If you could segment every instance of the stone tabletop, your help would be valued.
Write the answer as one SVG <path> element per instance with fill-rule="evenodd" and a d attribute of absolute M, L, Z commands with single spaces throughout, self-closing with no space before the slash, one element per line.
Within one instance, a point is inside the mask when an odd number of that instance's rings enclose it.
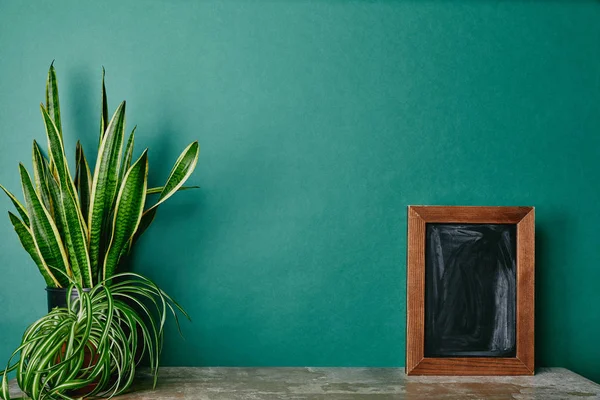
<path fill-rule="evenodd" d="M 180 368 L 162 368 L 156 390 L 152 390 L 149 375 L 142 374 L 135 387 L 135 392 L 117 397 L 123 400 L 183 399 L 222 400 L 328 399 L 332 400 L 437 399 L 516 399 L 520 400 L 539 399 L 547 400 L 584 399 L 600 399 L 600 386 L 566 369 L 558 368 L 539 369 L 535 376 L 509 377 L 407 377 L 402 369 L 381 368 Z M 13 393 L 17 395 L 18 391 L 13 382 Z"/>

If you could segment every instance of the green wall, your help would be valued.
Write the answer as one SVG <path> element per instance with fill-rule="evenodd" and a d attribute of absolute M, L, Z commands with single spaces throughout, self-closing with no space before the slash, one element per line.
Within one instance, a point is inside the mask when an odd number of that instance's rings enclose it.
<path fill-rule="evenodd" d="M 160 210 L 157 221 L 136 250 L 135 269 L 150 276 L 185 305 L 194 321 L 184 325 L 185 342 L 170 324 L 163 361 L 168 365 L 329 366 L 402 366 L 404 362 L 406 208 L 407 204 L 528 205 L 537 206 L 537 361 L 540 366 L 565 366 L 600 382 L 600 251 L 600 189 L 598 167 L 600 152 L 600 3 L 596 1 L 347 1 L 327 0 L 198 2 L 194 1 L 34 1 L 0 0 L 0 182 L 18 192 L 17 162 L 29 163 L 31 139 L 44 140 L 39 108 L 49 63 L 55 58 L 59 76 L 67 150 L 73 154 L 77 137 L 90 152 L 97 144 L 101 65 L 106 67 L 110 108 L 127 98 L 129 127 L 138 124 L 138 151 L 150 147 L 151 183 L 160 185 L 183 146 L 198 138 L 203 150 L 193 181 L 202 189 L 183 193 Z M 25 327 L 45 311 L 43 283 L 3 216 L 1 223 L 0 359 L 6 359 Z M 7 198 L 1 198 L 1 209 L 11 208 Z"/>

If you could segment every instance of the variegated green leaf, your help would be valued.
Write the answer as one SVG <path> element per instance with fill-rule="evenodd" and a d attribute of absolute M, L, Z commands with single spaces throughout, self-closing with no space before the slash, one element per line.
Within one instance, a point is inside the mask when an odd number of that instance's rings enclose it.
<path fill-rule="evenodd" d="M 195 169 L 198 160 L 199 152 L 199 146 L 197 140 L 186 147 L 179 157 L 174 165 L 161 193 L 159 200 L 152 208 L 156 208 L 174 194 L 186 181 Z"/>
<path fill-rule="evenodd" d="M 29 226 L 30 224 L 28 213 L 26 209 L 11 192 L 7 190 L 4 186 L 0 184 L 0 188 L 4 191 L 9 198 L 13 204 L 26 225 Z"/>
<path fill-rule="evenodd" d="M 198 142 L 193 142 L 185 148 L 175 163 L 160 195 L 158 202 L 144 212 L 140 225 L 134 239 L 135 240 L 141 236 L 154 220 L 158 206 L 164 202 L 180 189 L 195 169 L 198 160 L 199 150 Z"/>
<path fill-rule="evenodd" d="M 134 146 L 134 140 L 135 132 L 138 126 L 135 126 L 132 131 L 128 139 L 125 149 L 124 155 L 123 162 L 120 173 L 119 182 L 120 183 L 122 182 L 125 174 L 131 166 L 132 159 Z"/>
<path fill-rule="evenodd" d="M 39 251 L 34 241 L 30 230 L 19 218 L 10 212 L 9 213 L 9 217 L 14 229 L 18 236 L 22 246 L 28 253 L 38 267 L 45 281 L 47 286 L 53 288 L 60 287 L 60 284 L 40 256 Z"/>
<path fill-rule="evenodd" d="M 60 212 L 56 211 L 56 216 L 53 211 L 55 207 L 58 208 L 61 204 L 61 197 L 59 185 L 55 178 L 50 171 L 50 168 L 48 162 L 34 142 L 33 158 L 34 172 L 37 190 L 38 195 L 42 201 L 42 203 L 55 223 L 58 231 L 63 243 L 67 243 L 65 237 L 67 230 Z M 44 196 L 40 192 L 38 184 L 37 186 L 38 174 L 41 180 L 45 177 L 42 187 L 45 186 L 47 192 L 48 202 L 52 205 L 49 209 L 45 204 Z"/>
<path fill-rule="evenodd" d="M 91 191 L 92 179 L 90 169 L 80 142 L 78 140 L 76 147 L 76 164 L 75 184 L 76 190 L 79 196 L 80 205 L 83 218 L 83 221 L 87 224 Z"/>
<path fill-rule="evenodd" d="M 46 159 L 43 155 L 37 142 L 34 139 L 32 153 L 34 173 L 34 178 L 36 190 L 41 199 L 44 206 L 50 213 L 53 217 L 54 216 L 52 200 L 50 194 L 49 180 L 54 180 L 53 176 L 50 172 Z"/>
<path fill-rule="evenodd" d="M 103 261 L 105 244 L 102 239 L 103 234 L 109 233 L 111 207 L 114 201 L 118 187 L 117 186 L 125 126 L 125 102 L 122 102 L 115 112 L 108 126 L 100 147 L 93 177 L 92 189 L 90 201 L 90 210 L 88 218 L 89 233 L 88 238 L 92 271 L 95 277 Z"/>
<path fill-rule="evenodd" d="M 63 217 L 63 213 L 60 212 L 61 202 L 61 194 L 59 184 L 55 179 L 50 172 L 48 163 L 43 160 L 42 159 L 41 163 L 43 167 L 45 167 L 49 179 L 47 180 L 49 193 L 51 202 L 55 211 L 54 214 L 48 210 L 55 223 L 57 227 L 58 231 L 63 243 L 66 243 L 66 236 L 68 232 L 65 219 Z M 66 249 L 68 252 L 68 247 Z"/>
<path fill-rule="evenodd" d="M 145 202 L 145 194 L 147 187 L 147 173 L 148 169 L 147 150 L 142 155 L 127 172 L 122 183 L 118 194 L 113 222 L 112 236 L 109 248 L 104 263 L 103 273 L 104 279 L 108 279 L 113 276 L 123 250 L 131 239 L 136 231 L 141 219 Z"/>
<path fill-rule="evenodd" d="M 62 138 L 62 128 L 60 114 L 60 108 L 58 92 L 58 86 L 55 69 L 52 63 L 49 69 L 46 87 L 46 108 L 58 131 L 58 135 Z M 57 169 L 52 157 L 50 155 L 49 165 L 53 175 L 57 177 Z"/>
<path fill-rule="evenodd" d="M 42 258 L 47 266 L 50 265 L 65 273 L 69 276 L 72 276 L 66 252 L 57 228 L 49 213 L 43 206 L 37 194 L 34 189 L 30 176 L 24 166 L 20 163 L 19 167 L 23 192 L 30 220 L 32 236 Z M 56 277 L 62 286 L 68 284 L 68 280 L 63 277 Z"/>
<path fill-rule="evenodd" d="M 66 191 L 60 190 L 60 207 L 57 207 L 59 211 L 65 231 L 64 236 L 68 251 L 68 255 L 74 279 L 85 287 L 93 287 L 93 277 L 89 255 L 87 248 L 87 237 L 79 218 L 75 209 L 76 205 L 75 199 Z"/>
<path fill-rule="evenodd" d="M 103 138 L 109 123 L 108 116 L 108 106 L 106 90 L 105 83 L 105 70 L 103 66 L 102 71 L 102 97 L 101 102 L 102 106 L 101 113 L 100 129 L 99 142 L 99 147 L 101 146 Z"/>
<path fill-rule="evenodd" d="M 161 194 L 164 189 L 164 186 L 160 186 L 162 187 L 156 187 L 147 189 L 146 194 L 147 195 Z M 195 186 L 183 186 L 178 189 L 178 191 L 183 191 L 193 189 L 197 189 L 201 187 L 199 186 L 193 185 Z"/>
<path fill-rule="evenodd" d="M 41 105 L 40 107 L 43 118 L 47 136 L 48 138 L 48 147 L 50 159 L 56 166 L 58 177 L 57 175 L 57 180 L 61 186 L 61 189 L 68 190 L 73 194 L 75 193 L 75 187 L 70 175 L 61 135 L 46 109 Z"/>
<path fill-rule="evenodd" d="M 65 230 L 63 236 L 67 247 L 70 264 L 73 276 L 80 284 L 89 287 L 93 286 L 91 265 L 87 248 L 87 234 L 83 218 L 76 193 L 74 183 L 71 178 L 67 163 L 62 140 L 55 125 L 44 108 L 41 107 L 49 142 L 49 151 L 56 166 L 60 191 L 60 206 L 55 207 L 55 218 L 62 219 L 62 225 Z"/>
<path fill-rule="evenodd" d="M 57 129 L 60 136 L 62 137 L 62 128 L 60 112 L 60 108 L 58 90 L 58 84 L 56 75 L 56 71 L 52 63 L 50 67 L 47 80 L 46 91 L 46 108 Z"/>

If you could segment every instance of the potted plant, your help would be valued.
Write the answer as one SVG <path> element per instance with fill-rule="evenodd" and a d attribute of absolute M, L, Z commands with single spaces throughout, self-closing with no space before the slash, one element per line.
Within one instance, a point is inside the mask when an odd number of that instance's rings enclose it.
<path fill-rule="evenodd" d="M 22 245 L 37 266 L 47 285 L 49 313 L 28 328 L 2 375 L 2 398 L 8 399 L 8 372 L 15 371 L 20 389 L 33 399 L 50 398 L 63 399 L 72 396 L 114 396 L 129 388 L 143 354 L 147 354 L 156 381 L 163 336 L 163 327 L 168 310 L 172 313 L 178 325 L 177 312 L 188 315 L 175 301 L 150 280 L 138 274 L 118 271 L 119 263 L 153 221 L 159 206 L 180 190 L 195 168 L 199 152 L 198 142 L 194 142 L 187 146 L 176 161 L 164 186 L 156 188 L 147 188 L 148 162 L 147 149 L 134 162 L 133 155 L 135 128 L 130 133 L 124 149 L 125 129 L 125 101 L 119 105 L 110 120 L 103 73 L 99 148 L 93 174 L 90 169 L 81 144 L 77 142 L 75 175 L 71 176 L 64 148 L 56 72 L 51 64 L 46 87 L 46 101 L 41 110 L 48 141 L 48 157 L 44 156 L 39 145 L 33 141 L 33 179 L 23 164 L 19 166 L 24 202 L 0 185 L 15 206 L 18 216 L 9 211 L 9 218 Z M 149 208 L 146 201 L 150 195 L 158 195 L 158 200 Z"/>

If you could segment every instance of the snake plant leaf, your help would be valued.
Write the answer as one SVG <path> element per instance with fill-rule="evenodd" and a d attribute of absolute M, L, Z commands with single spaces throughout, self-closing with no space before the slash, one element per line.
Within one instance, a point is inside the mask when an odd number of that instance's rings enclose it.
<path fill-rule="evenodd" d="M 59 185 L 51 171 L 48 162 L 34 142 L 33 156 L 34 174 L 34 178 L 36 185 L 38 194 L 44 206 L 48 211 L 56 226 L 62 241 L 62 243 L 66 243 L 65 235 L 67 231 L 64 220 L 61 216 L 60 211 L 54 212 L 56 208 L 60 207 L 61 203 L 61 197 Z M 50 204 L 50 209 L 46 204 L 45 196 L 39 188 L 38 180 L 39 179 L 43 190 L 47 190 L 48 203 Z"/>
<path fill-rule="evenodd" d="M 162 187 L 156 187 L 147 189 L 146 194 L 147 195 L 161 194 L 164 189 L 164 186 L 160 186 Z M 195 185 L 193 186 L 181 186 L 178 190 L 178 191 L 182 191 L 201 188 L 200 187 Z"/>
<path fill-rule="evenodd" d="M 109 123 L 108 116 L 108 104 L 105 83 L 105 70 L 103 66 L 102 71 L 102 88 L 101 90 L 102 94 L 101 105 L 102 103 L 100 127 L 99 143 L 99 147 L 101 146 L 103 138 Z"/>
<path fill-rule="evenodd" d="M 56 207 L 59 211 L 59 217 L 62 221 L 62 225 L 65 229 L 63 237 L 68 249 L 68 255 L 73 275 L 77 282 L 87 287 L 93 287 L 93 278 L 89 256 L 87 249 L 87 236 L 77 214 L 75 199 L 66 191 L 60 190 L 60 207 Z"/>
<path fill-rule="evenodd" d="M 89 287 L 93 287 L 91 263 L 87 247 L 87 234 L 85 225 L 75 190 L 75 186 L 69 171 L 62 141 L 57 129 L 44 107 L 41 107 L 49 142 L 49 151 L 55 163 L 57 172 L 60 191 L 60 206 L 56 207 L 55 218 L 62 219 L 63 237 L 67 247 L 70 264 L 73 276 L 79 283 Z"/>
<path fill-rule="evenodd" d="M 60 136 L 62 137 L 62 128 L 60 112 L 60 107 L 58 91 L 58 84 L 57 80 L 56 71 L 52 61 L 52 63 L 49 69 L 46 88 L 46 108 L 49 114 L 57 129 Z"/>
<path fill-rule="evenodd" d="M 54 221 L 62 241 L 62 243 L 66 243 L 66 238 L 65 236 L 68 231 L 66 223 L 62 217 L 59 208 L 61 205 L 61 196 L 59 184 L 50 170 L 49 164 L 45 157 L 34 146 L 34 152 L 33 156 L 34 160 L 34 175 L 38 175 L 42 177 L 46 177 L 44 184 L 46 184 L 48 200 L 51 206 L 50 208 L 46 207 L 44 198 L 39 189 L 38 190 L 38 194 L 44 206 Z M 37 176 L 36 179 L 35 177 L 37 188 Z"/>
<path fill-rule="evenodd" d="M 19 165 L 21 180 L 24 195 L 30 220 L 32 236 L 38 248 L 42 259 L 47 266 L 50 265 L 70 276 L 72 275 L 65 249 L 56 226 L 49 213 L 43 206 L 40 199 L 35 191 L 28 172 L 22 164 Z M 56 277 L 61 285 L 67 284 L 67 280 L 61 277 Z"/>
<path fill-rule="evenodd" d="M 75 204 L 67 210 L 69 218 L 77 219 L 79 222 L 87 237 L 87 226 L 84 219 L 77 194 L 74 182 L 71 178 L 63 143 L 56 127 L 49 117 L 50 116 L 42 105 L 41 109 L 44 120 L 49 146 L 49 151 L 50 161 L 55 160 L 56 164 L 56 168 L 53 172 L 58 183 L 61 191 L 65 191 L 73 200 Z"/>
<path fill-rule="evenodd" d="M 141 236 L 154 220 L 158 206 L 164 202 L 180 189 L 195 169 L 198 160 L 199 152 L 199 146 L 197 140 L 186 147 L 176 161 L 166 182 L 162 190 L 158 202 L 144 212 L 140 225 L 134 239 L 135 240 Z"/>
<path fill-rule="evenodd" d="M 88 221 L 88 215 L 90 199 L 92 180 L 91 174 L 88 162 L 87 162 L 83 148 L 78 140 L 77 142 L 76 147 L 76 164 L 75 185 L 79 198 L 82 215 L 84 221 Z"/>
<path fill-rule="evenodd" d="M 157 203 L 150 208 L 156 208 L 174 194 L 186 181 L 195 169 L 198 160 L 199 152 L 199 146 L 197 140 L 186 147 L 178 158 L 173 167 Z"/>
<path fill-rule="evenodd" d="M 50 180 L 54 181 L 54 177 L 51 173 L 46 159 L 43 155 L 37 142 L 34 139 L 33 144 L 32 154 L 34 174 L 34 179 L 36 190 L 40 197 L 45 208 L 49 211 L 52 216 L 54 216 L 54 207 L 50 192 Z"/>
<path fill-rule="evenodd" d="M 54 60 L 49 69 L 46 87 L 46 108 L 57 128 L 59 136 L 62 136 L 62 127 L 60 115 L 60 108 L 58 92 L 58 86 L 55 68 L 53 67 Z M 50 158 L 50 169 L 55 176 L 57 175 L 57 169 L 51 156 Z"/>
<path fill-rule="evenodd" d="M 17 211 L 23 220 L 25 224 L 25 225 L 29 226 L 30 222 L 29 221 L 28 213 L 26 209 L 11 192 L 7 190 L 4 186 L 0 184 L 0 187 L 5 193 L 9 198 L 15 207 Z"/>
<path fill-rule="evenodd" d="M 135 132 L 138 126 L 135 126 L 129 136 L 125 149 L 124 155 L 123 162 L 120 173 L 119 182 L 120 183 L 122 182 L 125 174 L 131 166 L 132 159 L 134 146 L 134 140 Z"/>
<path fill-rule="evenodd" d="M 110 218 L 111 208 L 118 188 L 117 184 L 119 173 L 119 164 L 121 160 L 121 153 L 123 142 L 125 122 L 125 102 L 122 102 L 115 112 L 108 126 L 100 147 L 93 177 L 88 220 L 88 240 L 93 276 L 97 276 L 99 269 L 102 264 L 103 250 L 104 245 L 101 234 L 107 233 L 110 228 Z"/>
<path fill-rule="evenodd" d="M 61 135 L 58 129 L 51 118 L 48 112 L 43 105 L 39 105 L 41 110 L 48 139 L 48 146 L 50 159 L 56 166 L 58 177 L 57 175 L 57 180 L 61 186 L 61 190 L 69 191 L 73 196 L 75 192 L 75 187 L 70 175 Z"/>
<path fill-rule="evenodd" d="M 42 162 L 45 164 L 48 175 L 51 179 L 48 179 L 48 185 L 51 202 L 56 210 L 55 216 L 48 210 L 56 225 L 63 244 L 66 243 L 66 235 L 68 231 L 65 220 L 62 215 L 59 209 L 61 206 L 61 194 L 59 185 L 56 181 L 53 176 L 50 172 L 48 163 Z"/>
<path fill-rule="evenodd" d="M 127 172 L 122 183 L 118 194 L 113 222 L 112 236 L 109 248 L 104 263 L 103 273 L 104 279 L 108 279 L 114 275 L 120 257 L 124 248 L 134 235 L 140 222 L 144 207 L 145 201 L 145 194 L 147 187 L 147 176 L 148 168 L 147 149 Z"/>
<path fill-rule="evenodd" d="M 18 236 L 22 246 L 28 253 L 38 267 L 45 281 L 47 286 L 53 288 L 60 287 L 60 284 L 48 267 L 41 258 L 35 242 L 34 241 L 30 230 L 19 218 L 12 213 L 8 212 L 10 220 Z"/>

